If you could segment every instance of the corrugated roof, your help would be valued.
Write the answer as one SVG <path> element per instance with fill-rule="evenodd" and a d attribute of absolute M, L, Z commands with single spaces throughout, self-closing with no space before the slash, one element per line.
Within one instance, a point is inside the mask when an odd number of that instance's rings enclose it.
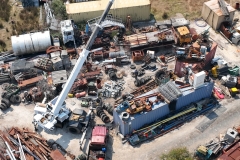
<path fill-rule="evenodd" d="M 218 0 L 210 0 L 210 1 L 203 3 L 206 5 L 219 16 L 223 15 L 222 14 L 222 12 L 219 5 Z M 227 6 L 229 12 L 233 12 L 236 10 L 234 8 L 227 3 L 225 2 Z"/>
<path fill-rule="evenodd" d="M 102 0 L 100 1 L 93 1 L 77 3 L 66 4 L 66 8 L 67 14 L 72 14 L 88 12 L 96 11 L 100 11 L 105 9 L 109 1 L 110 0 Z M 150 5 L 150 1 L 148 0 L 115 0 L 113 5 L 112 5 L 111 9 L 116 9 L 130 7 L 141 6 Z"/>

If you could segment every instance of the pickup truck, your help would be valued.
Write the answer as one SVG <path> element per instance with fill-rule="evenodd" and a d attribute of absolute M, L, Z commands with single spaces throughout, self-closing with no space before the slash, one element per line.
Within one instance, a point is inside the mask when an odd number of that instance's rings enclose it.
<path fill-rule="evenodd" d="M 106 158 L 106 151 L 108 136 L 108 130 L 106 126 L 105 125 L 101 125 L 97 124 L 99 125 L 95 125 L 92 131 L 91 141 L 89 147 L 88 151 L 87 160 L 105 160 Z"/>

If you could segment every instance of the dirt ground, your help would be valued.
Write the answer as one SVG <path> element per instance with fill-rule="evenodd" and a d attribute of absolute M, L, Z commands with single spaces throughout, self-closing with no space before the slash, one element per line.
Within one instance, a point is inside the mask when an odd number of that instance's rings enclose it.
<path fill-rule="evenodd" d="M 107 160 L 118 160 L 127 159 L 137 160 L 141 159 L 148 160 L 158 160 L 160 155 L 167 152 L 175 147 L 181 146 L 185 146 L 193 153 L 198 145 L 206 143 L 223 133 L 229 128 L 240 125 L 239 114 L 239 108 L 240 98 L 226 100 L 220 101 L 220 106 L 215 111 L 204 116 L 198 117 L 185 124 L 181 127 L 163 136 L 151 141 L 148 141 L 140 145 L 133 147 L 127 143 L 123 144 L 119 137 L 116 134 L 115 129 L 110 131 L 110 140 L 107 149 Z M 26 105 L 22 104 L 18 106 L 13 106 L 8 110 L 6 112 L 0 113 L 0 129 L 8 128 L 12 126 L 25 127 L 33 128 L 32 121 L 34 104 Z M 81 134 L 77 135 L 69 133 L 65 128 L 61 129 L 57 129 L 50 133 L 40 130 L 39 132 L 45 139 L 54 139 L 69 151 L 77 156 L 78 155 L 84 152 L 86 153 L 90 136 L 89 131 L 87 136 L 86 143 L 83 148 L 83 152 L 79 148 L 79 141 L 81 137 Z M 239 53 L 236 55 L 237 48 L 236 46 L 228 44 L 226 40 L 210 28 L 210 36 L 223 46 L 223 51 L 218 47 L 216 54 L 224 56 L 225 59 L 233 64 L 239 64 L 240 61 L 238 57 Z M 125 87 L 129 91 L 135 87 L 131 78 L 130 75 L 131 70 L 127 67 L 119 68 L 126 71 L 129 75 L 124 79 L 127 83 Z M 70 109 L 79 108 L 81 101 L 74 99 L 66 99 L 67 105 Z M 196 26 L 194 22 L 191 22 L 191 27 L 195 27 L 198 33 L 199 33 L 208 28 L 208 26 L 202 28 Z M 96 117 L 97 123 L 102 123 L 100 119 Z M 162 52 L 168 52 L 165 48 Z M 174 68 L 172 63 L 169 67 Z M 218 116 L 212 117 L 213 113 Z"/>
<path fill-rule="evenodd" d="M 151 4 L 151 11 L 154 16 L 156 20 L 161 20 L 163 19 L 162 16 L 165 11 L 167 13 L 169 17 L 175 16 L 176 13 L 182 13 L 185 17 L 186 18 L 192 20 L 190 19 L 200 18 L 201 14 L 202 6 L 204 2 L 208 1 L 209 0 L 150 0 Z M 235 6 L 235 3 L 240 1 L 236 0 L 226 0 L 226 2 L 232 4 L 230 5 Z"/>

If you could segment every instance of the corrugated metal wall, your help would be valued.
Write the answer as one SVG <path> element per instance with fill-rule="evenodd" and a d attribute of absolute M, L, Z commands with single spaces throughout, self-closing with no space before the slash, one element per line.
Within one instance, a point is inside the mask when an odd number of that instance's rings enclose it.
<path fill-rule="evenodd" d="M 134 130 L 141 128 L 143 125 L 151 123 L 164 116 L 170 113 L 169 109 L 168 104 L 166 104 L 162 103 L 161 106 L 149 112 L 146 112 L 142 114 L 135 114 L 133 118 L 132 116 L 130 121 L 129 119 L 129 122 L 123 122 L 121 119 L 119 114 L 115 111 L 113 113 L 114 120 L 115 124 L 120 126 L 120 132 L 124 135 L 131 133 Z"/>
<path fill-rule="evenodd" d="M 110 15 L 111 13 L 114 17 L 119 18 L 120 18 L 125 22 L 127 16 L 131 16 L 132 21 L 143 21 L 148 20 L 150 19 L 150 15 L 151 7 L 150 5 L 145 5 L 147 6 L 141 6 L 131 7 L 116 9 L 111 9 L 109 12 Z M 101 9 L 100 11 L 86 12 L 82 13 L 70 14 L 68 15 L 69 19 L 72 19 L 76 22 L 85 21 L 101 16 L 103 12 Z"/>
<path fill-rule="evenodd" d="M 183 96 L 178 98 L 176 106 L 176 110 L 180 109 L 185 106 L 193 102 L 199 101 L 200 100 L 204 98 L 210 97 L 212 93 L 212 91 L 214 84 L 215 83 L 211 82 L 209 83 L 205 83 L 205 85 L 204 86 L 193 91 L 189 90 L 188 92 L 183 92 Z M 184 90 L 186 90 L 185 88 Z"/>
<path fill-rule="evenodd" d="M 123 122 L 121 119 L 120 115 L 114 110 L 113 115 L 114 121 L 116 125 L 119 125 L 120 131 L 123 135 L 126 135 L 130 133 L 134 130 L 136 130 L 140 128 L 144 125 L 147 124 L 152 123 L 158 119 L 159 119 L 165 116 L 170 113 L 169 106 L 168 104 L 162 104 L 161 107 L 154 109 L 154 106 L 152 111 L 141 114 L 134 115 L 128 122 Z M 176 109 L 179 109 L 193 102 L 195 102 L 204 98 L 210 97 L 211 95 L 214 83 L 213 82 L 207 83 L 202 87 L 194 91 L 187 91 L 182 94 L 185 95 L 177 99 Z"/>

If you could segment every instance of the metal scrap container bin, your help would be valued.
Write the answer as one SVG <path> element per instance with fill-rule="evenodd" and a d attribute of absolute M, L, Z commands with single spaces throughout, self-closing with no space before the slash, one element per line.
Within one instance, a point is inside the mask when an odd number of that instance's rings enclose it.
<path fill-rule="evenodd" d="M 176 106 L 176 110 L 180 109 L 185 106 L 190 104 L 190 103 L 198 101 L 204 98 L 207 98 L 211 96 L 214 84 L 214 82 L 208 82 L 210 83 L 206 83 L 201 87 L 197 89 L 193 90 L 191 90 L 192 86 L 191 88 L 185 88 L 180 90 L 186 90 L 183 92 L 183 96 L 178 98 L 177 101 Z"/>
<path fill-rule="evenodd" d="M 131 118 L 127 121 L 126 122 L 122 120 L 120 114 L 118 114 L 114 109 L 113 113 L 114 121 L 117 126 L 119 125 L 119 127 L 121 134 L 125 135 L 129 134 L 134 130 L 136 130 L 142 127 L 143 125 L 152 123 L 153 122 L 167 115 L 170 111 L 167 103 L 161 103 L 157 105 L 154 106 L 152 111 L 148 112 L 144 112 L 143 114 L 135 114 L 132 116 L 129 117 Z"/>

